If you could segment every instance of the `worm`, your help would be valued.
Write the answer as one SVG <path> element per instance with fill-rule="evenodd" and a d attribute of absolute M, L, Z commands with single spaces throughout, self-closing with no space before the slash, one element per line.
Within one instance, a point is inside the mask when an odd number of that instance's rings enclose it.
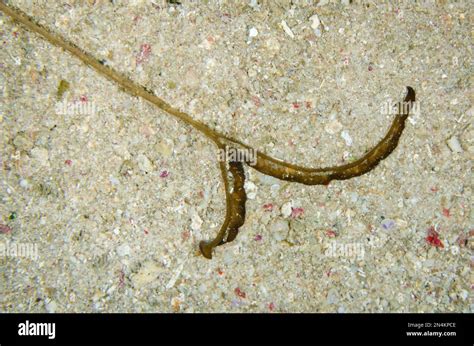
<path fill-rule="evenodd" d="M 339 166 L 323 168 L 308 168 L 287 163 L 258 152 L 256 161 L 246 160 L 246 164 L 262 173 L 282 180 L 310 185 L 327 185 L 332 180 L 344 180 L 365 174 L 373 169 L 385 158 L 391 154 L 396 147 L 405 126 L 405 122 L 416 98 L 414 89 L 408 86 L 405 100 L 398 104 L 399 111 L 387 133 L 381 141 L 372 149 L 359 159 L 349 164 Z M 207 258 L 212 258 L 212 248 L 234 240 L 238 232 L 238 228 L 243 225 L 245 217 L 245 207 L 246 195 L 243 187 L 245 179 L 243 167 L 234 162 L 229 162 L 230 170 L 234 178 L 234 191 L 230 197 L 228 212 L 232 216 L 229 222 L 224 224 L 219 233 L 214 240 L 209 242 L 201 241 L 200 246 L 201 253 Z M 253 149 L 242 142 L 226 137 L 225 139 L 247 149 Z M 228 235 L 227 240 L 223 242 L 223 237 L 227 229 Z"/>
<path fill-rule="evenodd" d="M 384 138 L 372 149 L 360 158 L 352 163 L 338 166 L 321 168 L 309 168 L 285 162 L 272 157 L 257 150 L 257 159 L 252 161 L 245 159 L 241 162 L 232 160 L 218 162 L 224 184 L 226 200 L 226 213 L 225 218 L 217 235 L 213 240 L 200 242 L 199 247 L 202 254 L 205 258 L 211 259 L 215 247 L 234 240 L 245 221 L 246 210 L 245 205 L 247 199 L 244 186 L 245 180 L 245 174 L 243 163 L 260 172 L 282 180 L 309 185 L 327 185 L 333 180 L 345 180 L 365 174 L 375 168 L 379 163 L 393 152 L 397 146 L 407 118 L 415 100 L 415 92 L 413 88 L 407 86 L 407 94 L 403 102 L 398 104 L 399 111 Z M 214 143 L 220 149 L 226 150 L 230 148 L 236 149 L 241 148 L 256 151 L 252 147 L 236 139 L 227 136 L 194 119 L 189 115 L 173 107 L 144 86 L 139 85 L 93 56 L 57 34 L 36 23 L 34 19 L 18 9 L 8 6 L 0 0 L 0 10 L 13 19 L 24 25 L 29 30 L 41 36 L 50 43 L 61 48 L 74 56 L 103 76 L 119 85 L 123 91 L 135 97 L 141 97 L 166 113 L 180 120 L 200 132 Z M 229 180 L 229 172 L 234 185 L 231 192 Z"/>
<path fill-rule="evenodd" d="M 246 211 L 245 204 L 247 199 L 244 187 L 245 179 L 245 174 L 242 162 L 230 161 L 229 164 L 229 170 L 233 178 L 233 190 L 231 193 L 227 193 L 228 201 L 226 211 L 226 219 L 216 237 L 211 241 L 201 241 L 199 245 L 200 250 L 204 257 L 211 259 L 212 257 L 212 249 L 217 246 L 222 245 L 235 239 L 238 233 L 239 228 L 244 224 Z M 227 171 L 223 170 L 226 176 L 225 178 L 227 181 Z M 227 237 L 224 241 L 224 237 L 227 232 Z"/>

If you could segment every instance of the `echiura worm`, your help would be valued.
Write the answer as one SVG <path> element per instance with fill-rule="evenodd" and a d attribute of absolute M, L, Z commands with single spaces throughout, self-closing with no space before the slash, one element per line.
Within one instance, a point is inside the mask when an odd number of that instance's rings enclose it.
<path fill-rule="evenodd" d="M 339 166 L 320 168 L 307 168 L 279 160 L 258 151 L 256 160 L 244 160 L 244 163 L 262 173 L 283 180 L 310 185 L 327 185 L 333 180 L 346 180 L 367 173 L 373 169 L 396 148 L 407 118 L 415 100 L 415 91 L 408 85 L 406 97 L 403 102 L 398 104 L 398 113 L 384 138 L 371 150 L 354 162 Z M 187 114 L 173 107 L 157 96 L 151 91 L 136 83 L 110 67 L 105 65 L 89 53 L 84 51 L 60 36 L 41 26 L 23 12 L 13 8 L 0 1 L 0 10 L 32 31 L 38 34 L 50 43 L 67 51 L 103 76 L 115 82 L 130 95 L 143 98 L 165 112 L 179 119 L 196 129 L 212 141 L 221 150 L 255 150 L 247 144 L 215 131 L 203 123 L 194 119 Z M 226 213 L 224 221 L 216 237 L 210 241 L 201 241 L 199 247 L 203 256 L 210 259 L 214 248 L 236 238 L 239 228 L 244 224 L 246 196 L 244 187 L 245 175 L 242 162 L 228 160 L 228 162 L 219 160 L 219 164 L 226 195 Z M 229 172 L 232 178 L 233 185 L 231 190 L 229 180 Z"/>

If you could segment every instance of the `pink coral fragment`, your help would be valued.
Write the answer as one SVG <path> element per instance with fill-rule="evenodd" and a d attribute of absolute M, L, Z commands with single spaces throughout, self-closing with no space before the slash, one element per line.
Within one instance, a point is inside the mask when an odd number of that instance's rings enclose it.
<path fill-rule="evenodd" d="M 151 45 L 146 43 L 145 43 L 140 46 L 140 50 L 136 57 L 136 61 L 137 65 L 141 64 L 146 61 L 149 57 L 151 53 Z"/>
<path fill-rule="evenodd" d="M 292 218 L 296 218 L 302 216 L 304 212 L 304 209 L 302 208 L 293 208 L 292 206 L 291 211 L 291 216 Z"/>
<path fill-rule="evenodd" d="M 11 233 L 12 229 L 8 226 L 6 225 L 0 224 L 0 233 L 5 234 Z"/>

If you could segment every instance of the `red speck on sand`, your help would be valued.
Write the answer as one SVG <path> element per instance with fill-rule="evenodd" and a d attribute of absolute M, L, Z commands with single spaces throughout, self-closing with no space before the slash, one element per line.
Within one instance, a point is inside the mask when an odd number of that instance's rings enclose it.
<path fill-rule="evenodd" d="M 439 233 L 433 228 L 435 227 L 430 227 L 427 232 L 427 237 L 425 238 L 428 243 L 433 246 L 437 247 L 444 248 L 444 246 L 442 242 L 439 238 Z"/>
<path fill-rule="evenodd" d="M 274 303 L 272 301 L 270 304 L 269 302 L 268 309 L 271 311 L 273 311 L 275 307 Z"/>
<path fill-rule="evenodd" d="M 72 160 L 68 159 L 67 160 L 66 159 L 64 163 L 69 166 L 73 165 L 72 164 Z"/>
<path fill-rule="evenodd" d="M 165 178 L 169 176 L 169 172 L 165 170 L 166 171 L 162 171 L 160 174 L 160 177 L 163 178 Z"/>
<path fill-rule="evenodd" d="M 326 233 L 327 236 L 331 238 L 335 238 L 337 235 L 337 233 L 335 231 L 331 230 L 327 230 Z"/>
<path fill-rule="evenodd" d="M 444 216 L 449 218 L 450 216 L 450 210 L 447 208 L 443 208 L 443 214 Z"/>
<path fill-rule="evenodd" d="M 237 287 L 234 291 L 237 296 L 241 298 L 246 298 L 246 293 L 242 291 L 241 290 L 241 289 Z"/>
<path fill-rule="evenodd" d="M 273 204 L 271 203 L 267 203 L 269 204 L 264 204 L 263 207 L 265 211 L 272 211 L 273 209 Z"/>
<path fill-rule="evenodd" d="M 262 236 L 260 235 L 256 235 L 254 238 L 255 241 L 261 241 L 262 240 Z"/>

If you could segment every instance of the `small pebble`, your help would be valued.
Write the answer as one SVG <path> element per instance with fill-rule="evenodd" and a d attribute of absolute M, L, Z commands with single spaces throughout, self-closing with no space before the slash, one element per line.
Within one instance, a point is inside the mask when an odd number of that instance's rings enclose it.
<path fill-rule="evenodd" d="M 25 189 L 27 189 L 29 186 L 28 180 L 24 179 L 20 179 L 19 185 L 21 185 L 19 186 Z"/>
<path fill-rule="evenodd" d="M 387 219 L 383 220 L 381 224 L 383 228 L 383 229 L 388 230 L 392 229 L 395 225 L 395 221 L 390 219 Z"/>
<path fill-rule="evenodd" d="M 48 313 L 55 313 L 57 308 L 57 303 L 53 300 L 46 300 L 45 303 L 45 308 Z"/>
<path fill-rule="evenodd" d="M 252 27 L 249 31 L 249 41 L 253 38 L 257 36 L 258 34 L 258 30 L 254 27 Z"/>
<path fill-rule="evenodd" d="M 244 185 L 245 191 L 246 189 L 247 197 L 248 199 L 252 200 L 256 198 L 257 190 L 258 189 L 256 185 L 252 182 L 250 181 L 246 181 Z"/>
<path fill-rule="evenodd" d="M 116 177 L 112 176 L 111 177 L 110 175 L 109 180 L 112 185 L 119 185 L 120 182 L 119 181 Z"/>
<path fill-rule="evenodd" d="M 291 215 L 292 211 L 292 206 L 291 202 L 286 202 L 288 203 L 283 204 L 281 208 L 281 213 L 283 216 L 283 217 L 287 218 Z"/>
<path fill-rule="evenodd" d="M 292 38 L 293 39 L 295 37 L 294 34 L 290 28 L 287 24 L 286 21 L 282 20 L 281 24 L 286 34 Z"/>
<path fill-rule="evenodd" d="M 191 229 L 194 231 L 199 231 L 201 228 L 203 222 L 199 215 L 197 213 L 193 213 L 192 217 L 191 218 Z"/>
<path fill-rule="evenodd" d="M 327 303 L 331 305 L 334 304 L 336 304 L 339 300 L 339 298 L 337 290 L 334 288 L 333 288 L 329 290 L 327 297 Z"/>
<path fill-rule="evenodd" d="M 311 27 L 313 30 L 317 29 L 320 25 L 320 20 L 317 14 L 315 14 L 309 18 L 311 22 Z"/>
<path fill-rule="evenodd" d="M 199 291 L 202 295 L 203 294 L 206 292 L 207 288 L 207 287 L 204 283 L 200 285 L 199 287 Z"/>
<path fill-rule="evenodd" d="M 289 225 L 287 221 L 283 220 L 278 220 L 273 222 L 270 226 L 270 231 L 275 240 L 280 241 L 284 240 L 287 236 L 289 231 Z"/>
<path fill-rule="evenodd" d="M 272 196 L 275 196 L 278 192 L 280 189 L 280 184 L 273 184 L 270 189 L 271 191 Z"/>
<path fill-rule="evenodd" d="M 463 152 L 463 148 L 462 148 L 458 138 L 456 136 L 452 136 L 447 142 L 448 145 L 452 152 L 460 153 Z"/>
<path fill-rule="evenodd" d="M 351 146 L 353 142 L 352 138 L 351 137 L 347 131 L 345 130 L 344 130 L 341 132 L 341 136 L 344 140 L 347 146 Z"/>
<path fill-rule="evenodd" d="M 129 256 L 131 252 L 130 246 L 128 244 L 124 244 L 120 246 L 116 249 L 117 254 L 121 257 Z"/>
<path fill-rule="evenodd" d="M 249 4 L 249 6 L 253 8 L 254 9 L 258 9 L 258 1 L 256 0 L 251 0 Z"/>

